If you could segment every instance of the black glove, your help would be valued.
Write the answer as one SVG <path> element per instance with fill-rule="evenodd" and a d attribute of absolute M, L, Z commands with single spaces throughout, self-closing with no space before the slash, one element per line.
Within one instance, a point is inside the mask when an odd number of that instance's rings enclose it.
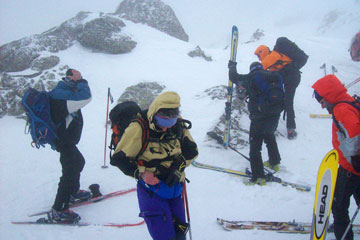
<path fill-rule="evenodd" d="M 237 63 L 233 61 L 230 60 L 228 64 L 229 72 L 229 77 L 230 81 L 235 82 L 233 81 L 237 78 L 238 74 L 236 68 Z"/>
<path fill-rule="evenodd" d="M 171 187 L 176 184 L 179 183 L 180 180 L 183 172 L 184 172 L 186 165 L 186 161 L 183 155 L 178 155 L 180 156 L 175 157 L 172 165 L 170 168 L 170 172 L 168 176 L 165 181 L 166 184 L 170 187 Z"/>
<path fill-rule="evenodd" d="M 355 171 L 360 173 L 360 155 L 355 155 L 357 156 L 351 156 L 351 161 L 352 165 L 355 170 Z"/>
<path fill-rule="evenodd" d="M 229 72 L 237 72 L 236 68 L 237 62 L 236 62 L 230 60 L 228 64 Z"/>

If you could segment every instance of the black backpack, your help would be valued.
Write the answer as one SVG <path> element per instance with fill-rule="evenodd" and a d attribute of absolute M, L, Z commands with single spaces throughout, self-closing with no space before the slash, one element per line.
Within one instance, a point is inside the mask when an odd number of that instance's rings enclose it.
<path fill-rule="evenodd" d="M 252 79 L 252 83 L 250 83 L 254 86 L 250 90 L 255 92 L 253 93 L 256 98 L 257 108 L 258 111 L 265 114 L 276 114 L 281 113 L 284 109 L 284 93 L 283 80 L 281 76 L 278 72 L 274 72 L 263 70 L 259 70 L 255 72 L 254 71 L 254 75 Z"/>
<path fill-rule="evenodd" d="M 138 122 L 142 128 L 143 132 L 142 141 L 142 148 L 138 155 L 144 152 L 148 144 L 150 136 L 147 118 L 142 116 L 140 118 L 141 113 L 141 109 L 135 102 L 131 101 L 127 101 L 118 104 L 111 110 L 109 116 L 111 123 L 112 133 L 111 140 L 109 148 L 110 148 L 110 158 L 112 155 L 112 150 L 115 150 L 117 145 L 129 124 L 134 121 Z"/>
<path fill-rule="evenodd" d="M 284 54 L 293 60 L 294 63 L 297 68 L 300 69 L 305 65 L 307 61 L 309 56 L 294 43 L 287 38 L 285 37 L 279 37 L 277 40 L 273 50 L 274 50 L 280 53 Z"/>

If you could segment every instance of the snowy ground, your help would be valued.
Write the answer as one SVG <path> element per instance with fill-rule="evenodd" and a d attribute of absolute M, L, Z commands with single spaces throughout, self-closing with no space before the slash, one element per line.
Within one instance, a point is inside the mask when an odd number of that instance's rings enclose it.
<path fill-rule="evenodd" d="M 322 159 L 331 148 L 331 119 L 309 119 L 309 113 L 326 113 L 312 97 L 311 85 L 324 74 L 319 67 L 325 62 L 329 69 L 332 64 L 339 70 L 338 77 L 346 84 L 360 76 L 360 64 L 352 62 L 347 51 L 350 39 L 358 29 L 350 24 L 344 24 L 343 28 L 336 30 L 337 36 L 316 33 L 308 18 L 301 21 L 295 18 L 285 24 L 278 23 L 287 16 L 272 19 L 262 11 L 264 19 L 251 20 L 256 7 L 254 3 L 249 3 L 249 13 L 236 1 L 200 0 L 193 4 L 190 0 L 178 1 L 165 1 L 172 6 L 190 37 L 189 43 L 178 40 L 146 26 L 126 21 L 126 30 L 139 44 L 130 54 L 116 56 L 90 52 L 78 45 L 58 54 L 63 64 L 79 69 L 91 85 L 93 100 L 83 111 L 85 122 L 82 138 L 79 147 L 86 160 L 86 165 L 82 173 L 81 184 L 83 188 L 95 182 L 100 184 L 103 193 L 134 187 L 136 182 L 111 166 L 106 169 L 100 168 L 103 164 L 107 87 L 111 88 L 112 95 L 117 99 L 127 87 L 142 81 L 157 81 L 167 86 L 166 90 L 176 90 L 182 98 L 182 115 L 193 122 L 192 135 L 198 144 L 200 153 L 197 161 L 240 170 L 250 166 L 248 162 L 232 151 L 220 148 L 206 137 L 206 132 L 210 130 L 224 111 L 224 101 L 214 101 L 207 97 L 198 97 L 205 89 L 222 84 L 227 84 L 227 64 L 229 56 L 230 33 L 232 24 L 238 25 L 240 30 L 240 42 L 246 42 L 257 27 L 265 29 L 265 38 L 260 42 L 238 45 L 238 72 L 243 73 L 248 71 L 248 65 L 256 59 L 252 52 L 260 44 L 268 44 L 271 48 L 279 35 L 289 36 L 311 56 L 303 69 L 302 80 L 296 94 L 295 103 L 298 138 L 292 142 L 282 137 L 277 138 L 282 158 L 281 169 L 277 175 L 285 180 L 310 185 L 312 192 L 300 192 L 273 182 L 263 187 L 258 186 L 248 187 L 242 183 L 243 179 L 225 174 L 191 167 L 187 169 L 187 177 L 192 181 L 188 186 L 188 192 L 193 240 L 230 239 L 309 239 L 309 235 L 286 235 L 256 230 L 226 232 L 216 222 L 217 217 L 240 220 L 311 221 L 315 192 L 317 170 Z M 48 148 L 39 150 L 30 147 L 30 135 L 24 135 L 24 121 L 10 117 L 5 117 L 0 120 L 1 131 L 0 140 L 0 239 L 150 239 L 145 225 L 123 229 L 99 227 L 25 226 L 12 225 L 11 221 L 38 219 L 26 217 L 28 213 L 48 208 L 52 205 L 61 171 L 58 154 Z M 139 222 L 136 193 L 126 195 L 75 209 L 85 222 L 102 223 L 110 222 L 121 223 Z M 209 63 L 200 58 L 191 58 L 186 55 L 199 44 L 215 60 Z M 212 21 L 209 15 L 220 19 L 219 2 L 226 2 L 220 7 L 222 13 L 230 12 L 223 23 Z M 350 94 L 359 93 L 360 87 L 360 83 L 350 89 Z M 315 22 L 316 5 L 308 12 Z M 278 131 L 285 133 L 285 122 L 281 120 Z M 202 15 L 190 15 L 204 6 Z M 298 17 L 297 9 L 289 8 L 293 17 Z M 350 215 L 355 211 L 355 203 L 351 202 Z M 234 16 L 237 8 L 246 14 Z M 263 25 L 269 18 L 273 24 Z M 248 149 L 242 149 L 243 153 L 248 154 Z M 267 153 L 264 149 L 263 154 L 265 161 Z M 313 1 L 305 1 L 307 7 Z M 325 5 L 321 0 L 318 7 Z M 295 1 L 297 7 L 300 1 Z"/>

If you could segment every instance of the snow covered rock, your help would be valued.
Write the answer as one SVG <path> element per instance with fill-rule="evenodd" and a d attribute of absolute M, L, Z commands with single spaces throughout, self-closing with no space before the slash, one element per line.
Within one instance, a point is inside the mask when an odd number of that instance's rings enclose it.
<path fill-rule="evenodd" d="M 120 4 L 115 13 L 120 15 L 121 17 L 136 23 L 141 23 L 146 24 L 156 29 L 169 35 L 179 39 L 187 42 L 189 38 L 179 21 L 171 7 L 159 0 L 123 0 Z"/>

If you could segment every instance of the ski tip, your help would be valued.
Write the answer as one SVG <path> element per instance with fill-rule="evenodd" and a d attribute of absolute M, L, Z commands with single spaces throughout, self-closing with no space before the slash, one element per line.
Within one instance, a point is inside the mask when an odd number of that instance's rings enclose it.
<path fill-rule="evenodd" d="M 223 219 L 219 218 L 217 218 L 217 222 L 221 225 L 225 224 L 224 223 Z"/>

